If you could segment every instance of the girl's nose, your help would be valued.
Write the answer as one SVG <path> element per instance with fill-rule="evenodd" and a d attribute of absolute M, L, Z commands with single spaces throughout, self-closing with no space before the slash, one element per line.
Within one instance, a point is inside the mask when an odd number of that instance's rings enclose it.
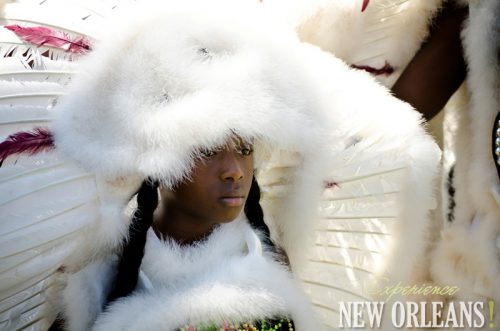
<path fill-rule="evenodd" d="M 236 182 L 242 179 L 244 175 L 242 165 L 241 165 L 237 155 L 235 155 L 232 153 L 225 153 L 224 159 L 222 163 L 221 174 L 220 172 L 220 177 L 222 181 L 227 181 Z"/>

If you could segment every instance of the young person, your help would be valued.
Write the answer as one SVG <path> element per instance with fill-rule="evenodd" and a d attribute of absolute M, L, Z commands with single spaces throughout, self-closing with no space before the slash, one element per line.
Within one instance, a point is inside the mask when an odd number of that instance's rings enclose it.
<path fill-rule="evenodd" d="M 79 249 L 64 262 L 64 271 L 68 278 L 62 296 L 61 309 L 65 327 L 70 330 L 164 330 L 225 328 L 318 330 L 322 328 L 290 269 L 304 256 L 307 230 L 311 227 L 305 216 L 314 214 L 325 176 L 323 152 L 330 148 L 325 129 L 319 126 L 321 115 L 310 111 L 318 106 L 317 95 L 299 57 L 287 53 L 301 48 L 293 33 L 269 22 L 256 28 L 252 20 L 241 18 L 245 7 L 223 3 L 227 10 L 208 15 L 190 5 L 155 6 L 122 15 L 113 30 L 83 62 L 81 73 L 66 97 L 57 102 L 51 133 L 58 151 L 95 174 L 100 204 L 99 221 L 92 224 L 79 243 Z M 260 205 L 260 191 L 254 170 L 263 171 L 273 167 L 273 156 L 289 154 L 290 170 L 279 176 L 285 180 L 287 193 L 265 210 Z M 123 215 L 123 211 L 136 192 L 138 206 L 132 216 Z M 251 15 L 259 7 L 251 5 L 245 15 Z M 260 177 L 272 182 L 274 176 Z"/>
<path fill-rule="evenodd" d="M 294 277 L 300 276 L 317 288 L 308 288 L 318 306 L 335 305 L 339 292 L 361 291 L 351 272 L 317 271 L 319 267 L 337 266 L 327 262 L 309 267 L 304 262 L 312 248 L 313 228 L 330 235 L 327 240 L 340 239 L 345 231 L 365 235 L 357 226 L 367 224 L 367 236 L 379 236 L 378 210 L 388 210 L 382 217 L 399 220 L 381 228 L 393 235 L 385 266 L 396 280 L 411 278 L 414 261 L 399 255 L 421 256 L 425 247 L 419 238 L 425 235 L 426 215 L 432 204 L 432 181 L 439 152 L 420 125 L 418 114 L 364 74 L 350 69 L 337 59 L 297 40 L 294 32 L 271 17 L 266 19 L 258 4 L 202 2 L 172 3 L 121 15 L 122 23 L 114 23 L 82 65 L 66 97 L 57 101 L 50 130 L 37 132 L 36 137 L 43 136 L 46 149 L 53 148 L 73 165 L 62 174 L 70 181 L 86 177 L 86 187 L 72 192 L 96 191 L 92 199 L 75 202 L 76 215 L 53 227 L 63 234 L 63 225 L 87 221 L 78 232 L 68 226 L 68 235 L 57 237 L 58 244 L 72 237 L 71 249 L 54 262 L 59 278 L 66 278 L 61 308 L 69 330 L 177 330 L 183 328 L 230 328 L 233 323 L 243 328 L 268 326 L 301 330 L 321 330 L 321 321 L 314 316 Z M 34 201 L 31 208 L 45 212 L 61 194 Z M 138 206 L 132 217 L 123 213 L 136 192 Z M 317 212 L 319 204 L 329 214 L 318 221 Z M 2 156 L 18 153 L 19 147 L 5 151 L 1 145 Z M 377 211 L 373 224 L 366 210 Z M 342 276 L 343 286 L 331 285 Z M 322 198 L 326 186 L 331 200 Z M 324 248 L 335 245 L 325 241 Z M 162 193 L 158 204 L 157 189 Z M 414 240 L 406 241 L 409 232 Z"/>
<path fill-rule="evenodd" d="M 180 329 L 210 330 L 224 328 L 228 330 L 294 330 L 289 304 L 301 307 L 293 313 L 302 318 L 311 313 L 306 304 L 307 300 L 296 287 L 289 270 L 275 250 L 269 238 L 269 231 L 263 220 L 263 214 L 259 203 L 260 191 L 253 175 L 253 154 L 252 145 L 233 137 L 222 147 L 204 152 L 194 167 L 188 179 L 170 189 L 162 188 L 160 204 L 154 218 L 152 214 L 157 201 L 156 185 L 145 181 L 138 193 L 138 207 L 135 213 L 135 219 L 130 228 L 130 238 L 123 251 L 105 313 L 97 319 L 95 329 L 166 329 L 179 328 L 180 323 L 185 323 Z M 133 312 L 145 306 L 155 307 L 143 313 L 146 317 L 131 321 L 123 316 L 133 316 Z M 142 290 L 136 290 L 139 264 L 142 270 L 140 281 Z M 145 256 L 140 263 L 145 243 Z"/>

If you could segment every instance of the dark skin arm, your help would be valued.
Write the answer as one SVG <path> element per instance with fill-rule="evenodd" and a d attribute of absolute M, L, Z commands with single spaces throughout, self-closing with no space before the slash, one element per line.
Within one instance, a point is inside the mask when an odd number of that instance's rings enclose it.
<path fill-rule="evenodd" d="M 468 15 L 468 8 L 460 8 L 448 3 L 437 16 L 428 38 L 421 47 L 395 84 L 392 88 L 393 95 L 409 103 L 424 115 L 425 119 L 430 120 L 440 111 L 465 79 L 466 68 L 460 36 L 464 21 Z"/>

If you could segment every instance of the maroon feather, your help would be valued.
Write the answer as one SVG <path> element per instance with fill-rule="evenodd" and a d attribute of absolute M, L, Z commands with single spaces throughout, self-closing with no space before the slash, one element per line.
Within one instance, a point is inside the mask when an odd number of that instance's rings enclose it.
<path fill-rule="evenodd" d="M 325 181 L 324 184 L 324 188 L 329 189 L 329 188 L 340 187 L 338 183 L 334 181 Z"/>
<path fill-rule="evenodd" d="M 378 69 L 370 66 L 362 65 L 358 65 L 352 64 L 351 67 L 357 69 L 363 70 L 371 74 L 376 76 L 380 75 L 384 75 L 388 76 L 392 74 L 394 71 L 394 67 L 393 67 L 386 61 L 383 67 Z"/>
<path fill-rule="evenodd" d="M 22 27 L 18 25 L 10 25 L 4 27 L 6 28 L 14 33 L 25 42 L 37 45 L 38 46 L 42 46 L 46 45 L 62 49 L 66 52 L 78 54 L 85 54 L 91 50 L 91 45 L 85 37 L 76 38 L 72 40 L 67 33 L 40 26 L 36 27 Z"/>
<path fill-rule="evenodd" d="M 46 128 L 36 128 L 32 131 L 23 131 L 15 133 L 7 137 L 7 139 L 0 143 L 0 165 L 11 155 L 22 153 L 27 153 L 31 155 L 44 151 L 50 150 L 55 148 L 53 136 L 51 132 Z"/>
<path fill-rule="evenodd" d="M 362 8 L 361 11 L 364 12 L 368 6 L 369 2 L 369 0 L 363 0 Z"/>

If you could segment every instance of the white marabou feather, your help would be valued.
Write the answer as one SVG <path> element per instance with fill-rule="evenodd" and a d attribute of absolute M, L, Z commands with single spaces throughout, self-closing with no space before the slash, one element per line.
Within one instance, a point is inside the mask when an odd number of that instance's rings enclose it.
<path fill-rule="evenodd" d="M 84 268 L 75 274 L 69 275 L 67 285 L 63 293 L 64 308 L 62 312 L 65 320 L 65 326 L 72 331 L 83 331 L 90 330 L 98 315 L 103 310 L 106 300 L 106 296 L 109 292 L 116 271 L 117 261 L 115 255 L 102 260 L 97 260 L 90 263 Z"/>
<path fill-rule="evenodd" d="M 201 323 L 214 322 L 252 321 L 253 319 L 270 318 L 281 315 L 287 315 L 294 320 L 297 330 L 320 330 L 304 296 L 297 289 L 295 283 L 284 266 L 248 249 L 246 232 L 253 232 L 243 218 L 221 226 L 205 241 L 193 247 L 181 247 L 173 242 L 160 242 L 152 231 L 149 235 L 142 267 L 154 287 L 154 292 L 139 292 L 131 297 L 122 299 L 114 304 L 98 318 L 94 330 L 118 330 L 125 328 L 140 330 L 156 329 L 175 330 L 186 324 L 197 325 Z M 143 311 L 145 319 L 138 320 L 130 313 L 143 306 L 156 306 L 154 310 Z M 166 269 L 164 262 L 170 266 Z"/>
<path fill-rule="evenodd" d="M 264 4 L 279 16 L 284 17 L 290 24 L 296 28 L 301 40 L 316 45 L 340 58 L 350 64 L 370 66 L 376 69 L 383 68 L 386 62 L 394 68 L 394 74 L 376 76 L 377 80 L 386 86 L 392 86 L 418 49 L 421 43 L 427 35 L 430 22 L 442 4 L 444 0 L 371 0 L 365 11 L 361 11 L 362 1 L 344 0 L 329 1 L 325 0 L 310 1 L 306 0 L 264 0 Z"/>
<path fill-rule="evenodd" d="M 97 258 L 120 246 L 127 232 L 129 221 L 123 212 L 130 198 L 145 177 L 151 176 L 169 185 L 187 178 L 193 160 L 192 149 L 214 146 L 223 142 L 234 129 L 245 137 L 255 137 L 257 176 L 263 191 L 262 205 L 274 240 L 287 251 L 294 271 L 299 273 L 315 305 L 329 315 L 341 299 L 366 298 L 360 287 L 364 279 L 387 272 L 394 279 L 409 282 L 424 253 L 428 223 L 427 213 L 434 205 L 431 186 L 439 156 L 437 148 L 420 125 L 420 117 L 410 106 L 397 100 L 365 74 L 347 68 L 345 64 L 314 47 L 299 44 L 292 30 L 259 17 L 257 27 L 252 15 L 264 14 L 253 8 L 232 8 L 241 14 L 235 17 L 214 9 L 215 3 L 198 4 L 196 12 L 177 3 L 164 12 L 143 17 L 138 14 L 124 26 L 117 22 L 108 33 L 113 41 L 108 44 L 97 44 L 95 53 L 82 60 L 69 96 L 60 100 L 55 108 L 57 119 L 53 126 L 58 147 L 64 156 L 75 160 L 82 168 L 95 174 L 89 178 L 89 200 L 95 193 L 100 204 L 80 225 L 93 224 L 92 228 L 78 233 L 86 245 L 68 259 L 61 258 L 58 263 L 68 265 L 71 272 L 84 266 L 89 257 Z M 97 321 L 100 328 L 130 326 L 126 319 L 115 320 L 123 312 L 133 319 L 131 312 L 152 301 L 161 305 L 157 312 L 148 312 L 151 323 L 166 329 L 182 325 L 188 316 L 199 322 L 207 316 L 240 318 L 243 311 L 260 317 L 272 310 L 292 314 L 300 330 L 316 330 L 304 304 L 306 300 L 292 288 L 294 282 L 286 272 L 256 254 L 245 263 L 238 259 L 227 261 L 227 267 L 236 270 L 229 279 L 221 270 L 213 270 L 204 277 L 192 278 L 193 282 L 214 279 L 265 284 L 272 291 L 248 290 L 248 301 L 263 304 L 226 304 L 240 295 L 240 290 L 233 287 L 197 288 L 182 295 L 175 292 L 187 288 L 188 284 L 163 288 L 155 294 L 138 294 L 119 303 Z M 105 278 L 107 273 L 94 269 L 77 287 L 69 286 L 66 302 L 73 315 L 81 309 L 76 303 L 87 300 L 83 309 L 89 313 L 72 324 L 76 328 L 90 325 L 97 316 L 105 287 L 92 288 L 91 296 L 85 281 L 98 274 Z M 34 180 L 32 187 L 16 188 L 17 179 L 5 180 L 5 186 L 31 197 L 38 197 L 36 185 L 49 184 L 28 168 L 17 173 L 7 170 L 8 176 Z M 68 201 L 64 195 L 68 188 L 56 185 L 58 193 L 45 194 L 37 209 L 40 213 L 46 204 L 62 194 L 61 212 L 78 206 L 77 199 Z M 175 262 L 182 267 L 169 269 L 177 278 L 187 280 L 176 272 L 192 274 L 204 269 L 197 264 L 191 267 L 169 255 L 167 264 Z M 37 258 L 21 251 L 4 265 L 10 266 Z M 48 18 L 49 6 L 35 17 L 52 26 L 69 24 Z M 28 211 L 19 215 L 27 228 L 37 229 L 37 222 Z M 44 167 L 48 173 L 69 167 L 64 161 Z M 213 311 L 211 304 L 199 305 L 203 294 L 208 303 L 220 303 L 227 311 Z M 48 104 L 49 98 L 34 102 L 26 95 L 22 102 L 27 106 Z M 166 275 L 156 276 L 161 270 L 146 271 L 156 286 Z M 51 276 L 57 265 L 43 261 L 48 272 L 33 279 Z M 261 269 L 251 279 L 242 271 L 256 265 Z M 18 6 L 9 6 L 9 18 L 19 18 Z M 324 180 L 337 182 L 339 186 L 323 191 Z M 326 316 L 325 323 L 334 327 L 336 315 Z M 50 241 L 30 242 L 50 250 Z M 237 236 L 223 242 L 228 246 L 240 243 Z M 433 2 L 425 11 L 424 22 L 437 3 Z M 200 261 L 209 269 L 213 259 Z M 176 298 L 185 303 L 173 309 Z M 81 216 L 83 209 L 75 209 L 76 219 Z M 150 269 L 165 266 L 150 262 Z M 88 27 L 68 27 L 82 32 Z M 322 207 L 319 214 L 315 212 L 321 199 Z M 224 292 L 229 301 L 221 301 Z M 26 12 L 23 17 L 36 16 Z M 82 190 L 76 186 L 71 191 Z"/>

